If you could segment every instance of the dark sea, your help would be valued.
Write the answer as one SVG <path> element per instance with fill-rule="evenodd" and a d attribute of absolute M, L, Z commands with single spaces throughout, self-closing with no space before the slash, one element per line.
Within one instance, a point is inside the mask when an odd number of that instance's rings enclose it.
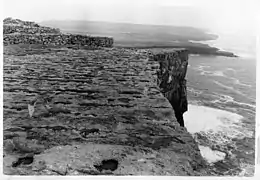
<path fill-rule="evenodd" d="M 245 51 L 248 49 L 239 47 L 235 47 L 227 49 L 241 56 L 237 58 L 231 57 L 212 56 L 190 55 L 187 76 L 187 80 L 189 107 L 188 112 L 184 113 L 185 125 L 188 131 L 194 136 L 195 140 L 199 143 L 199 147 L 202 155 L 208 162 L 216 174 L 223 175 L 252 176 L 254 172 L 255 156 L 255 131 L 256 93 L 256 59 L 250 48 L 246 47 L 251 51 Z"/>

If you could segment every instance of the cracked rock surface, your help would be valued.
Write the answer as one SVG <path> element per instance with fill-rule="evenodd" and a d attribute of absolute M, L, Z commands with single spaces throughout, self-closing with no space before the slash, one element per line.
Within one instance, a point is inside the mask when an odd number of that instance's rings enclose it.
<path fill-rule="evenodd" d="M 147 50 L 137 50 L 110 48 L 94 49 L 90 50 L 82 49 L 71 49 L 64 47 L 51 47 L 47 49 L 32 45 L 25 46 L 11 45 L 4 48 L 4 173 L 11 175 L 99 175 L 103 174 L 112 175 L 203 175 L 207 174 L 205 170 L 206 164 L 200 154 L 197 144 L 185 128 L 180 127 L 175 117 L 173 109 L 166 97 L 161 93 L 157 83 L 157 70 L 160 66 L 158 61 L 153 60 L 151 56 L 154 52 Z M 38 98 L 32 117 L 28 114 L 28 104 L 34 101 Z"/>

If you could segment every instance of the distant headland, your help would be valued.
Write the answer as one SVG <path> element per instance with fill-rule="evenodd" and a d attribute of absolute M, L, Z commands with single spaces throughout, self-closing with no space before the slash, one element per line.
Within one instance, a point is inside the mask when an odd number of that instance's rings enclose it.
<path fill-rule="evenodd" d="M 222 51 L 219 49 L 200 42 L 201 41 L 205 42 L 205 41 L 218 39 L 218 36 L 214 34 L 208 34 L 205 30 L 191 27 L 167 26 L 161 25 L 148 25 L 140 24 L 118 23 L 107 22 L 93 21 L 67 21 L 56 20 L 52 21 L 45 21 L 38 23 L 41 25 L 57 28 L 66 33 L 87 34 L 97 36 L 109 36 L 114 38 L 114 47 L 135 48 L 139 49 L 148 48 L 185 48 L 189 50 L 190 54 L 210 55 L 232 57 L 239 57 L 231 52 L 226 51 Z"/>

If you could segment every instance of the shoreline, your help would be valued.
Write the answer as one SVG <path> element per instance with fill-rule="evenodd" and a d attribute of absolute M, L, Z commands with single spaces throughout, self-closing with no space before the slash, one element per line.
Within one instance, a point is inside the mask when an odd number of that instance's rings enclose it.
<path fill-rule="evenodd" d="M 192 55 L 203 55 L 216 56 L 233 57 L 240 57 L 236 55 L 234 53 L 225 51 L 221 51 L 217 48 L 211 47 L 210 48 L 206 47 L 200 47 L 182 46 L 177 46 L 173 45 L 167 46 L 159 46 L 161 45 L 155 46 L 131 46 L 119 45 L 115 44 L 115 47 L 121 48 L 134 49 L 151 49 L 162 48 L 166 49 L 175 48 L 182 48 L 187 49 L 190 53 Z"/>
<path fill-rule="evenodd" d="M 140 24 L 118 23 L 109 22 L 89 21 L 79 21 L 75 20 L 69 21 L 52 20 L 48 21 L 39 22 L 40 25 L 48 26 L 49 27 L 58 28 L 64 33 L 68 33 L 100 36 L 113 37 L 115 41 L 114 44 L 115 47 L 133 48 L 139 49 L 154 48 L 185 48 L 189 50 L 191 54 L 214 55 L 219 56 L 234 57 L 238 57 L 238 55 L 232 52 L 224 50 L 220 48 L 207 44 L 207 42 L 218 40 L 220 38 L 218 34 L 205 31 L 205 30 L 197 28 L 181 26 L 171 26 Z"/>
<path fill-rule="evenodd" d="M 192 134 L 193 137 L 198 144 L 202 157 L 207 161 L 215 173 L 223 175 L 230 175 L 229 170 L 233 174 L 240 176 L 244 174 L 248 176 L 254 175 L 251 167 L 255 165 L 249 163 L 245 163 L 239 160 L 239 155 L 235 153 L 237 152 L 232 150 L 236 144 L 232 139 L 227 139 L 225 138 L 231 132 L 240 130 L 236 123 L 242 122 L 245 117 L 237 113 L 201 104 L 197 104 L 193 102 L 189 102 L 189 108 L 188 112 L 184 114 L 185 127 L 186 127 L 188 132 Z M 198 121 L 194 122 L 194 117 L 199 116 L 201 117 L 202 113 L 204 113 L 204 118 Z M 239 138 L 237 135 L 233 134 L 234 138 Z M 225 126 L 230 126 L 230 128 L 225 128 Z M 230 129 L 230 132 L 225 130 Z M 223 120 L 226 118 L 228 120 Z M 228 148 L 225 147 L 228 146 Z"/>

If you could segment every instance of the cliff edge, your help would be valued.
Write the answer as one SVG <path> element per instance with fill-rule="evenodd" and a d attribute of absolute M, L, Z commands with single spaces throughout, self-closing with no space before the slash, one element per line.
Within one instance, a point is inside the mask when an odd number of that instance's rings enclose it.
<path fill-rule="evenodd" d="M 168 100 L 172 106 L 174 110 L 176 119 L 183 128 L 184 124 L 183 114 L 188 110 L 187 93 L 186 81 L 185 78 L 187 70 L 188 62 L 188 51 L 185 49 L 172 49 L 168 50 L 160 49 L 153 49 L 154 56 L 153 59 L 159 62 L 160 67 L 158 71 L 157 70 L 158 85 L 164 95 Z"/>
<path fill-rule="evenodd" d="M 80 48 L 75 50 L 62 46 L 40 46 L 36 43 L 29 45 L 25 43 L 11 45 L 7 43 L 4 48 L 4 173 L 8 175 L 177 175 L 181 176 L 192 175 L 207 175 L 207 164 L 201 156 L 196 142 L 184 127 L 180 126 L 177 120 L 173 109 L 175 105 L 171 97 L 178 101 L 177 107 L 181 111 L 185 111 L 186 94 L 181 93 L 186 89 L 185 81 L 188 59 L 188 52 L 183 49 L 173 49 L 167 52 L 160 50 L 133 50 L 113 47 L 89 50 Z M 175 95 L 175 91 L 182 92 Z M 28 106 L 31 112 L 28 114 Z"/>

